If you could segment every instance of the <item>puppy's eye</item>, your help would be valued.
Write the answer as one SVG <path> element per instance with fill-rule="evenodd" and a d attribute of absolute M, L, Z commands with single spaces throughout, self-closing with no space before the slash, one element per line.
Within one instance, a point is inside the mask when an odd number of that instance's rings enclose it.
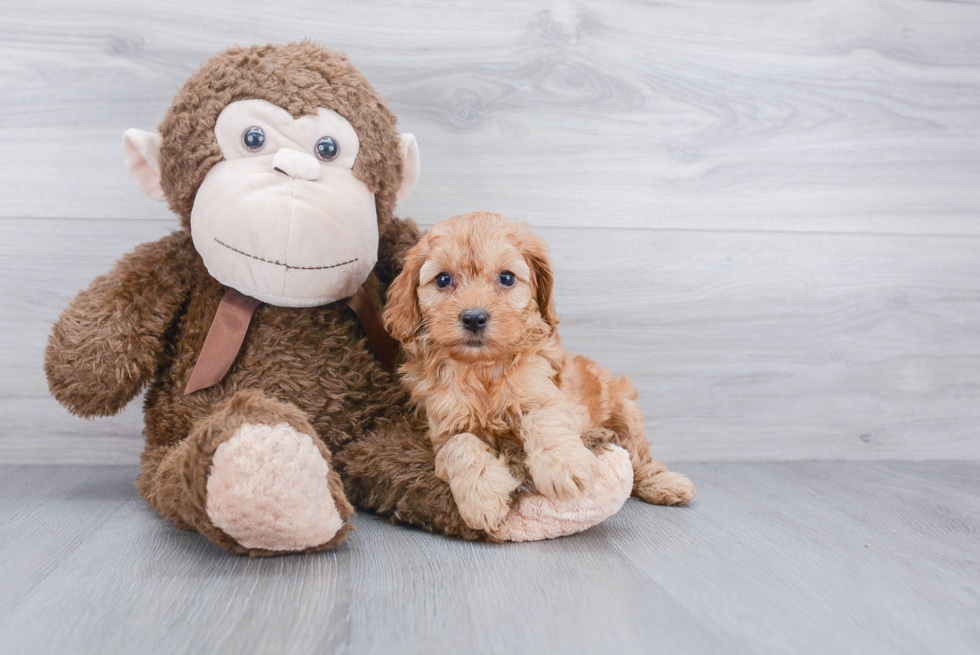
<path fill-rule="evenodd" d="M 514 285 L 516 281 L 516 277 L 515 274 L 509 271 L 503 271 L 498 278 L 500 284 L 506 287 L 510 287 Z"/>
<path fill-rule="evenodd" d="M 253 126 L 244 131 L 242 138 L 243 144 L 250 152 L 258 152 L 264 148 L 266 140 L 265 134 L 263 129 L 257 126 Z"/>
<path fill-rule="evenodd" d="M 435 279 L 436 286 L 441 289 L 448 287 L 452 282 L 452 278 L 450 274 L 443 272 L 438 275 Z"/>

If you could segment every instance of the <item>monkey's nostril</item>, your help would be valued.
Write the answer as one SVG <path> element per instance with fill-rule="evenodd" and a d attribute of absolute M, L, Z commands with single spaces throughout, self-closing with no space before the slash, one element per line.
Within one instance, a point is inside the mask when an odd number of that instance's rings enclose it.
<path fill-rule="evenodd" d="M 314 181 L 319 179 L 321 170 L 319 161 L 311 154 L 303 153 L 287 148 L 280 148 L 275 154 L 271 163 L 273 170 L 295 179 Z"/>
<path fill-rule="evenodd" d="M 489 314 L 484 308 L 470 308 L 463 311 L 460 316 L 461 323 L 466 330 L 476 333 L 481 331 L 486 328 L 489 320 Z"/>

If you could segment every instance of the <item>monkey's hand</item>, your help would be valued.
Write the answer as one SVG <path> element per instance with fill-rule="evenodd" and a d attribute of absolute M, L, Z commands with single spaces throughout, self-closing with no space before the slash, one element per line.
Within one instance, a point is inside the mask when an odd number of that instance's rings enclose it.
<path fill-rule="evenodd" d="M 378 262 L 375 268 L 375 273 L 385 286 L 389 285 L 402 270 L 407 252 L 420 240 L 421 232 L 416 223 L 410 219 L 401 219 L 393 217 L 383 228 L 379 238 L 379 251 Z"/>
<path fill-rule="evenodd" d="M 156 242 L 144 244 L 122 258 L 111 272 L 95 279 L 87 290 L 80 292 L 54 325 L 45 353 L 45 372 L 52 395 L 74 414 L 85 417 L 115 414 L 140 392 L 155 371 L 161 354 L 166 346 L 165 335 L 187 297 L 191 285 L 185 264 L 194 252 L 189 233 L 178 231 Z"/>

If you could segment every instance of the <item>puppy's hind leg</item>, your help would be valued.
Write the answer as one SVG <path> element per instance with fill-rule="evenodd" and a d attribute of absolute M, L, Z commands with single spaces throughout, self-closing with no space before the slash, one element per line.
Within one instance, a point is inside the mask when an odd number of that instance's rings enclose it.
<path fill-rule="evenodd" d="M 684 475 L 668 470 L 664 463 L 653 458 L 644 431 L 644 424 L 640 408 L 626 396 L 621 398 L 607 424 L 616 434 L 616 442 L 628 451 L 634 471 L 634 482 L 632 494 L 649 503 L 661 505 L 684 505 L 694 498 L 696 492 L 691 481 Z M 628 379 L 620 378 L 620 384 L 627 383 L 635 398 L 635 391 Z"/>

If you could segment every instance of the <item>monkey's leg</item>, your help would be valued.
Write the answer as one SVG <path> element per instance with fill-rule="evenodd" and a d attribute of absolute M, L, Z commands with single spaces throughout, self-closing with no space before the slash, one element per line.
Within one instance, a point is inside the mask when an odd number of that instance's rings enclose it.
<path fill-rule="evenodd" d="M 220 405 L 210 415 L 198 421 L 185 439 L 172 445 L 143 453 L 142 471 L 137 483 L 140 492 L 161 515 L 176 522 L 183 529 L 195 529 L 231 552 L 258 555 L 318 551 L 338 545 L 346 538 L 353 509 L 344 496 L 340 477 L 330 468 L 331 454 L 298 407 L 271 399 L 257 391 L 241 391 Z"/>
<path fill-rule="evenodd" d="M 402 416 L 382 425 L 338 451 L 335 460 L 350 500 L 358 507 L 375 513 L 391 521 L 415 525 L 429 531 L 467 540 L 493 540 L 487 533 L 469 528 L 459 513 L 449 485 L 436 476 L 434 451 L 426 439 L 427 426 L 414 416 Z"/>
<path fill-rule="evenodd" d="M 664 463 L 653 458 L 644 430 L 644 424 L 641 411 L 637 405 L 631 400 L 623 398 L 607 425 L 616 435 L 614 441 L 628 451 L 633 469 L 633 495 L 649 503 L 661 505 L 682 505 L 690 501 L 695 495 L 695 490 L 691 481 L 684 475 L 668 470 Z"/>
<path fill-rule="evenodd" d="M 403 417 L 394 420 L 351 443 L 337 453 L 335 460 L 350 498 L 357 506 L 393 521 L 412 524 L 433 532 L 468 540 L 525 541 L 554 538 L 582 531 L 596 525 L 617 512 L 630 495 L 632 475 L 628 454 L 622 448 L 610 448 L 597 444 L 595 449 L 599 458 L 599 473 L 593 487 L 573 501 L 555 501 L 540 494 L 517 492 L 509 514 L 492 534 L 470 528 L 461 517 L 449 485 L 436 476 L 434 451 L 426 439 L 427 426 L 415 417 Z"/>

